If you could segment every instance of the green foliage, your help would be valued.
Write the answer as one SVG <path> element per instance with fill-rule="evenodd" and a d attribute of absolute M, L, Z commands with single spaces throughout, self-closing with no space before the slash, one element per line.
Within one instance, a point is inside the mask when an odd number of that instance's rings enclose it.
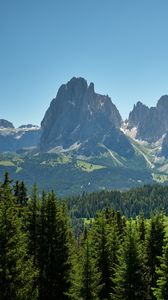
<path fill-rule="evenodd" d="M 22 230 L 22 225 L 21 220 L 18 216 L 18 213 L 15 200 L 12 194 L 10 186 L 10 181 L 7 174 L 6 174 L 4 182 L 2 186 L 3 188 L 3 194 L 4 198 L 0 202 L 0 299 L 5 300 L 17 300 L 30 299 L 34 300 L 37 299 L 38 293 L 37 289 L 35 285 L 35 281 L 37 276 L 37 271 L 33 265 L 33 260 L 28 254 L 28 242 L 26 234 Z"/>
<path fill-rule="evenodd" d="M 161 258 L 160 256 L 160 265 L 157 269 L 156 271 L 158 278 L 157 282 L 157 286 L 158 287 L 154 288 L 154 296 L 155 296 L 157 300 L 164 300 L 168 299 L 168 245 L 166 242 L 166 245 L 163 250 L 163 254 Z"/>
<path fill-rule="evenodd" d="M 87 230 L 85 230 L 84 239 L 82 243 L 82 247 L 79 250 L 73 257 L 73 266 L 71 276 L 71 284 L 69 294 L 70 299 L 75 300 L 98 300 L 99 298 L 99 294 L 102 287 L 100 283 L 100 272 L 98 272 L 98 267 L 97 269 L 95 258 L 93 257 L 92 246 L 90 238 L 88 234 Z"/>
<path fill-rule="evenodd" d="M 159 266 L 160 263 L 159 258 L 162 254 L 163 245 L 164 243 L 165 231 L 164 222 L 164 218 L 163 214 L 158 214 L 153 216 L 150 222 L 150 224 L 146 241 L 146 263 L 148 267 L 149 285 L 150 289 L 151 299 L 155 299 L 155 298 L 152 292 L 152 288 L 155 288 L 158 277 L 156 271 L 156 270 Z"/>
<path fill-rule="evenodd" d="M 71 233 L 69 227 L 69 223 L 67 215 L 65 206 L 63 205 L 60 206 L 56 200 L 54 191 L 47 196 L 43 193 L 41 206 L 40 213 L 38 233 L 38 240 L 39 238 L 37 260 L 39 264 L 40 274 L 39 280 L 40 294 L 41 299 L 46 299 L 48 296 L 48 299 L 67 299 L 67 293 L 69 286 L 69 275 L 71 267 L 71 254 L 70 250 L 71 246 Z"/>
<path fill-rule="evenodd" d="M 48 300 L 70 300 L 136 300 L 167 299 L 168 281 L 168 240 L 164 237 L 167 226 L 167 220 L 162 213 L 156 213 L 150 218 L 146 219 L 156 207 L 160 209 L 166 205 L 168 191 L 167 187 L 155 186 L 146 186 L 142 188 L 129 191 L 123 193 L 114 191 L 105 191 L 98 193 L 84 194 L 78 198 L 70 198 L 60 202 L 53 191 L 48 193 L 44 192 L 40 196 L 37 186 L 33 187 L 32 194 L 28 196 L 24 182 L 12 183 L 7 172 L 0 187 L 0 299 L 5 300 Z M 76 241 L 73 235 L 69 215 L 72 215 L 72 223 Z M 130 220 L 131 215 L 136 218 Z M 144 212 L 138 213 L 145 208 Z M 98 209 L 102 211 L 96 213 Z"/>
<path fill-rule="evenodd" d="M 145 274 L 145 270 L 142 257 L 139 246 L 139 242 L 138 237 L 132 222 L 129 222 L 126 235 L 118 255 L 118 259 L 119 263 L 117 267 L 114 281 L 116 286 L 115 287 L 112 299 L 118 300 L 120 299 L 127 300 L 143 300 L 147 299 L 147 288 Z"/>

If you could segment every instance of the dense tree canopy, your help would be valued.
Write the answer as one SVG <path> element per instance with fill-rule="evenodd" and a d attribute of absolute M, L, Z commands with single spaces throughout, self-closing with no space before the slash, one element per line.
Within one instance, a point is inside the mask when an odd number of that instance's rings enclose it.
<path fill-rule="evenodd" d="M 163 300 L 168 300 L 168 258 L 167 219 L 166 214 L 159 212 L 154 213 L 155 209 L 159 210 L 166 207 L 167 195 L 167 188 L 156 186 L 148 186 L 123 193 L 117 192 L 108 192 L 104 191 L 99 193 L 85 194 L 79 198 L 72 198 L 59 201 L 53 191 L 48 193 L 44 192 L 40 196 L 36 185 L 32 189 L 32 194 L 28 196 L 26 188 L 23 182 L 12 182 L 6 173 L 4 180 L 0 185 L 0 299 L 5 300 L 52 300 L 56 299 L 63 300 L 120 300 L 148 300 L 152 299 Z M 159 198 L 160 203 L 156 203 Z"/>

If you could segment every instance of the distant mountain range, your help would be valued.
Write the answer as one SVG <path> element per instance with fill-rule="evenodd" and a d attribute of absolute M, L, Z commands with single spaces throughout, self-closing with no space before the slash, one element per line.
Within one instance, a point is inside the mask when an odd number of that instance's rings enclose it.
<path fill-rule="evenodd" d="M 39 145 L 41 135 L 41 131 L 40 127 L 33 125 L 29 124 L 27 125 L 23 125 L 18 128 L 14 128 L 13 124 L 10 122 L 6 120 L 0 119 L 0 152 L 15 152 L 21 149 L 33 147 L 37 147 L 38 143 Z"/>
<path fill-rule="evenodd" d="M 93 82 L 88 85 L 86 79 L 73 77 L 67 84 L 63 84 L 59 89 L 57 95 L 52 101 L 41 123 L 41 127 L 29 124 L 15 128 L 11 122 L 1 119 L 0 122 L 0 150 L 1 154 L 0 165 L 2 170 L 14 166 L 13 171 L 14 177 L 29 177 L 27 170 L 27 158 L 29 161 L 29 171 L 31 174 L 30 162 L 37 167 L 37 175 L 42 165 L 43 170 L 46 174 L 51 173 L 51 166 L 55 171 L 54 176 L 59 168 L 59 175 L 54 177 L 46 177 L 51 187 L 53 180 L 65 180 L 65 176 L 69 177 L 70 170 L 65 174 L 65 165 L 72 170 L 76 170 L 80 171 L 81 180 L 80 187 L 76 188 L 74 192 L 80 192 L 83 175 L 90 184 L 85 189 L 109 188 L 113 187 L 126 188 L 130 186 L 155 181 L 164 182 L 168 182 L 168 95 L 162 96 L 155 107 L 150 108 L 140 102 L 135 105 L 129 115 L 128 120 L 123 121 L 118 110 L 111 100 L 109 96 L 101 95 L 95 92 Z M 107 180 L 111 177 L 111 172 L 115 172 L 122 184 L 116 183 L 113 175 L 111 183 Z M 11 155 L 16 158 L 22 160 L 22 162 L 15 164 Z M 68 193 L 71 184 L 74 179 L 68 181 L 66 188 Z M 97 182 L 92 185 L 94 178 L 90 178 L 90 172 L 97 178 Z M 97 177 L 103 173 L 104 178 L 103 182 Z M 22 163 L 26 160 L 26 166 Z"/>

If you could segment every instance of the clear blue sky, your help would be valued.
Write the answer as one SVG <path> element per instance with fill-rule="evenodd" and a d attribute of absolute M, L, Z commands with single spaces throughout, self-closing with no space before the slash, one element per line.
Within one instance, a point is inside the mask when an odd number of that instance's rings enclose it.
<path fill-rule="evenodd" d="M 155 105 L 160 95 L 168 93 L 168 0 L 162 0 L 30 0 L 0 0 L 0 118 L 5 118 L 13 122 L 15 126 L 27 123 L 39 124 L 50 102 L 55 96 L 60 85 L 67 82 L 72 76 L 81 76 L 95 83 L 95 90 L 100 93 L 108 94 L 117 106 L 123 118 L 127 117 L 134 103 L 140 100 L 150 106 Z"/>

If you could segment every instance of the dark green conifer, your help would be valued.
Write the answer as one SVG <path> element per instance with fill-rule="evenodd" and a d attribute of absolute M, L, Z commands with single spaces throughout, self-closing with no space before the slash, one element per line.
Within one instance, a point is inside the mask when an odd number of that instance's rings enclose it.
<path fill-rule="evenodd" d="M 153 294 L 152 289 L 156 287 L 156 283 L 158 278 L 156 271 L 156 268 L 159 267 L 160 261 L 159 263 L 159 258 L 162 254 L 162 250 L 163 246 L 165 233 L 164 222 L 164 218 L 162 214 L 157 214 L 151 218 L 150 225 L 147 237 L 146 244 L 146 264 L 148 268 L 149 285 L 150 295 L 151 299 L 155 299 L 155 297 Z"/>
<path fill-rule="evenodd" d="M 108 212 L 108 216 L 106 211 L 100 214 L 96 217 L 93 225 L 92 236 L 92 245 L 96 262 L 97 268 L 100 273 L 101 277 L 100 283 L 102 287 L 99 293 L 99 299 L 111 299 L 111 294 L 113 290 L 114 286 L 113 278 L 114 276 L 115 265 L 117 261 L 117 253 L 119 245 L 120 239 L 120 234 L 118 230 L 118 225 L 115 219 L 115 214 Z"/>
<path fill-rule="evenodd" d="M 0 299 L 5 300 L 27 300 L 31 299 L 33 300 L 37 299 L 37 290 L 35 282 L 37 276 L 37 272 L 34 268 L 32 259 L 29 257 L 28 253 L 27 238 L 26 234 L 22 232 L 22 226 L 20 218 L 19 219 L 15 201 L 11 192 L 10 185 L 10 181 L 6 180 L 5 184 L 3 186 L 3 192 L 4 198 L 0 203 Z"/>
<path fill-rule="evenodd" d="M 168 298 L 168 245 L 166 242 L 166 245 L 163 250 L 163 254 L 161 258 L 160 256 L 160 264 L 159 269 L 158 267 L 156 271 L 158 278 L 157 283 L 157 287 L 155 288 L 154 289 L 153 293 L 157 300 L 167 300 Z"/>
<path fill-rule="evenodd" d="M 80 248 L 79 252 L 74 255 L 73 258 L 73 266 L 71 274 L 71 287 L 69 293 L 69 298 L 73 300 L 99 300 L 99 293 L 102 288 L 100 284 L 100 274 L 97 269 L 95 259 L 93 258 L 92 247 L 91 241 L 87 231 L 87 229 L 85 229 L 85 235 L 83 240 L 81 244 L 83 248 Z"/>
<path fill-rule="evenodd" d="M 53 192 L 48 195 L 47 201 L 44 208 L 42 205 L 43 215 L 43 226 L 46 225 L 42 229 L 42 224 L 40 225 L 44 235 L 43 240 L 39 243 L 44 243 L 44 249 L 45 257 L 40 257 L 40 267 L 43 270 L 40 270 L 40 274 L 42 274 L 42 288 L 40 292 L 41 296 L 41 299 L 48 299 L 52 300 L 57 299 L 61 300 L 68 299 L 68 292 L 70 283 L 69 280 L 71 268 L 71 237 L 69 223 L 66 210 L 64 206 L 60 205 L 56 200 L 54 192 Z"/>
<path fill-rule="evenodd" d="M 37 255 L 38 241 L 37 243 L 38 237 L 38 230 L 39 212 L 39 201 L 38 190 L 36 185 L 34 185 L 32 191 L 31 199 L 30 200 L 28 204 L 27 213 L 27 225 L 29 237 L 29 251 L 32 256 L 33 254 L 34 260 L 34 264 L 37 265 Z"/>
<path fill-rule="evenodd" d="M 128 226 L 126 235 L 123 243 L 120 250 L 118 260 L 119 260 L 119 264 L 116 269 L 116 273 L 114 282 L 116 283 L 115 291 L 113 294 L 112 299 L 117 300 L 121 299 L 122 300 L 144 300 L 148 299 L 146 294 L 147 292 L 146 280 L 145 275 L 143 262 L 139 248 L 139 241 L 135 230 L 132 222 Z"/>

